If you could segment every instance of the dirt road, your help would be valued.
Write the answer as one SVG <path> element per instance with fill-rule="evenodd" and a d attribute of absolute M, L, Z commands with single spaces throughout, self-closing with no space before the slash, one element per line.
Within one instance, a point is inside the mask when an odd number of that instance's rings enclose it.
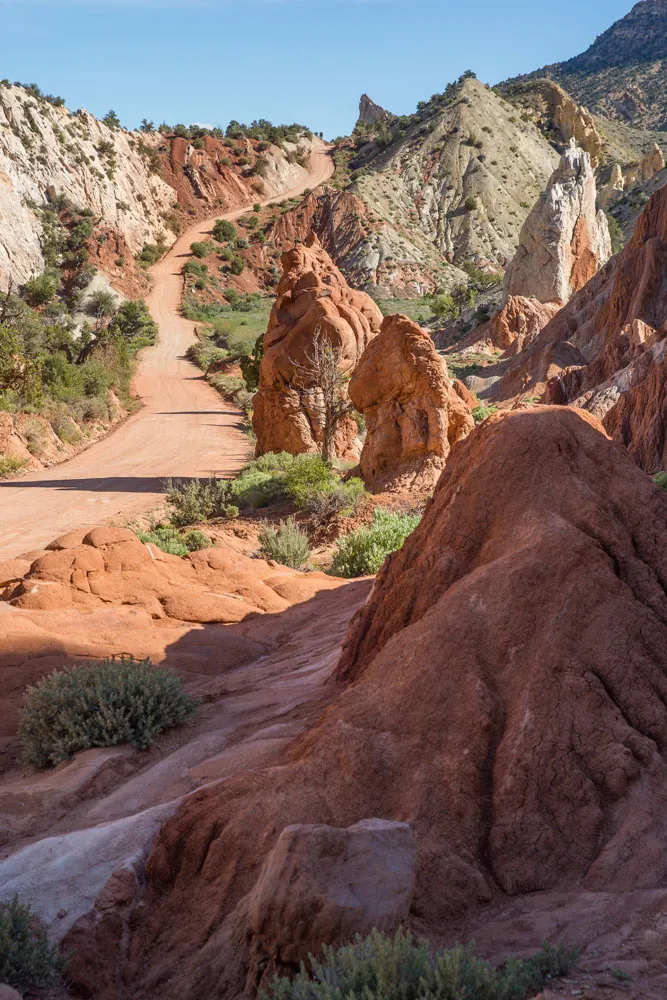
<path fill-rule="evenodd" d="M 153 270 L 154 288 L 147 302 L 160 330 L 159 344 L 143 354 L 135 385 L 144 407 L 105 439 L 65 463 L 11 482 L 0 482 L 0 561 L 43 546 L 59 535 L 75 528 L 131 518 L 155 506 L 162 493 L 162 481 L 168 477 L 191 477 L 235 473 L 249 457 L 250 447 L 239 411 L 225 403 L 206 382 L 198 369 L 183 358 L 186 348 L 194 339 L 194 325 L 178 315 L 182 288 L 181 268 L 192 242 L 211 232 L 213 219 L 196 224 L 180 237 L 168 255 Z M 285 192 L 265 203 L 301 194 L 306 188 L 315 188 L 330 177 L 334 168 L 323 143 L 313 154 L 309 176 L 296 188 Z M 233 219 L 247 211 L 246 207 L 219 217 Z"/>

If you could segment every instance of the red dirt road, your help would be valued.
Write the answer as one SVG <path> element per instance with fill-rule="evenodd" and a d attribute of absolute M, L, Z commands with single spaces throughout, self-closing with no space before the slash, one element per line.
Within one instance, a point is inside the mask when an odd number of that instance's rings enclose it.
<path fill-rule="evenodd" d="M 192 242 L 211 232 L 213 219 L 196 224 L 180 237 L 168 255 L 151 270 L 155 285 L 147 302 L 160 329 L 159 344 L 143 353 L 135 385 L 144 407 L 105 439 L 63 464 L 10 482 L 0 482 L 0 561 L 43 547 L 59 535 L 75 528 L 131 518 L 155 506 L 162 494 L 162 480 L 168 477 L 189 477 L 236 473 L 250 455 L 250 446 L 239 410 L 229 405 L 206 383 L 198 369 L 183 358 L 186 348 L 194 341 L 194 324 L 178 315 L 182 288 L 181 268 Z M 323 143 L 314 151 L 308 176 L 299 186 L 265 202 L 276 202 L 318 186 L 333 174 L 333 164 Z M 245 208 L 218 217 L 233 219 L 245 213 Z"/>

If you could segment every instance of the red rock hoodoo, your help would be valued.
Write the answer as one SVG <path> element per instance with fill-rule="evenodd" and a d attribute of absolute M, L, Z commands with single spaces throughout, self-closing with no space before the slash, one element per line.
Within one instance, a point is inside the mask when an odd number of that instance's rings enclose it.
<path fill-rule="evenodd" d="M 316 451 L 322 435 L 321 418 L 310 397 L 314 390 L 298 387 L 300 366 L 307 366 L 317 331 L 340 353 L 340 369 L 348 373 L 353 370 L 369 342 L 379 331 L 383 315 L 368 294 L 351 289 L 315 236 L 311 234 L 305 242 L 282 255 L 283 274 L 265 337 L 258 392 L 254 398 L 253 426 L 257 439 L 256 454 L 285 451 L 295 454 Z M 355 445 L 357 430 L 354 420 L 347 418 L 340 422 L 336 440 L 336 451 L 341 458 L 358 457 Z"/>
<path fill-rule="evenodd" d="M 367 487 L 377 490 L 391 486 L 428 490 L 434 485 L 444 467 L 452 445 L 466 436 L 475 427 L 471 410 L 457 393 L 429 335 L 404 315 L 394 315 L 384 319 L 379 336 L 372 341 L 362 356 L 349 385 L 350 398 L 365 418 L 367 433 L 360 461 L 361 472 Z"/>
<path fill-rule="evenodd" d="M 667 886 L 667 498 L 590 416 L 563 407 L 493 416 L 455 449 L 418 530 L 383 567 L 370 598 L 351 625 L 338 669 L 339 694 L 314 727 L 272 767 L 250 772 L 196 792 L 163 828 L 148 863 L 146 892 L 133 917 L 122 977 L 130 996 L 165 1000 L 252 995 L 274 968 L 275 951 L 303 953 L 304 931 L 323 911 L 319 891 L 300 884 L 301 916 L 293 911 L 277 942 L 258 936 L 250 913 L 264 866 L 286 827 L 305 824 L 345 829 L 369 818 L 408 823 L 417 841 L 417 866 L 409 920 L 445 935 L 456 918 L 517 894 L 559 890 L 620 893 Z"/>

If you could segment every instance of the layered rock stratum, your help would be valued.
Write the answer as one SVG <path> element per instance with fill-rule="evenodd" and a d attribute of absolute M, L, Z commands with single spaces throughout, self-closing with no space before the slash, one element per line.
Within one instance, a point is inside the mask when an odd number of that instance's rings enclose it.
<path fill-rule="evenodd" d="M 351 289 L 315 236 L 311 237 L 282 256 L 283 273 L 264 339 L 264 350 L 259 373 L 259 387 L 253 401 L 253 428 L 257 439 L 256 454 L 286 451 L 292 454 L 317 451 L 323 438 L 323 418 L 313 364 L 318 340 L 329 345 L 336 355 L 341 373 L 351 374 L 369 343 L 379 331 L 383 315 L 368 294 Z M 339 423 L 336 435 L 336 451 L 340 457 L 355 457 L 357 426 L 352 417 L 346 417 Z"/>
<path fill-rule="evenodd" d="M 426 491 L 434 486 L 446 462 L 453 445 L 472 431 L 474 422 L 470 408 L 457 393 L 448 375 L 445 363 L 437 352 L 429 335 L 406 316 L 394 315 L 384 319 L 378 336 L 373 339 L 361 357 L 349 384 L 350 398 L 365 420 L 367 433 L 360 459 L 360 470 L 367 487 L 377 491 L 388 487 Z"/>

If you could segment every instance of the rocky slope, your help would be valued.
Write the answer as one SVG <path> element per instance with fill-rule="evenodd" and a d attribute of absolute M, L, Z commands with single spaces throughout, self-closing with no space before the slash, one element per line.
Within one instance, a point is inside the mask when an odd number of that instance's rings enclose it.
<path fill-rule="evenodd" d="M 565 62 L 546 67 L 532 75 L 552 77 L 579 101 L 590 109 L 608 118 L 618 119 L 646 128 L 666 130 L 667 124 L 667 0 L 640 0 L 631 11 L 596 39 L 586 52 Z"/>
<path fill-rule="evenodd" d="M 435 97 L 410 118 L 379 119 L 375 134 L 367 129 L 356 138 L 356 149 L 340 148 L 348 159 L 352 182 L 340 195 L 329 190 L 281 219 L 273 238 L 280 239 L 286 233 L 303 238 L 312 226 L 335 260 L 357 287 L 375 288 L 380 295 L 416 297 L 443 285 L 447 287 L 467 281 L 459 266 L 472 259 L 482 266 L 503 267 L 514 254 L 523 221 L 558 163 L 558 154 L 537 127 L 520 119 L 515 108 L 475 79 L 467 78 Z"/>
<path fill-rule="evenodd" d="M 362 887 L 352 907 L 311 873 L 333 871 L 348 886 L 354 869 L 340 871 L 340 848 L 361 831 L 381 833 L 376 817 L 389 823 L 384 844 L 374 841 L 375 901 L 396 887 L 396 917 L 406 905 L 410 925 L 447 940 L 461 934 L 462 921 L 496 923 L 496 943 L 505 923 L 529 904 L 541 917 L 524 923 L 522 946 L 539 943 L 545 915 L 558 908 L 558 926 L 568 925 L 568 943 L 589 946 L 592 925 L 580 916 L 592 892 L 603 924 L 611 897 L 623 896 L 627 935 L 632 939 L 635 983 L 650 970 L 659 977 L 650 941 L 636 930 L 639 891 L 665 902 L 667 604 L 664 592 L 667 498 L 590 417 L 562 408 L 494 417 L 455 448 L 420 528 L 382 570 L 370 598 L 352 623 L 337 671 L 338 695 L 307 733 L 267 764 L 198 790 L 162 826 L 142 877 L 121 909 L 92 911 L 77 931 L 77 983 L 93 995 L 115 997 L 118 983 L 129 997 L 253 996 L 279 963 L 297 960 L 308 946 L 364 926 L 369 914 Z M 268 878 L 279 891 L 291 871 L 290 920 L 280 920 L 280 893 L 272 910 L 265 890 Z M 586 949 L 581 964 L 593 972 L 609 966 L 608 950 Z M 418 851 L 412 874 L 408 833 L 395 823 L 409 824 Z M 388 858 L 402 858 L 390 875 Z"/>
<path fill-rule="evenodd" d="M 116 259 L 137 254 L 145 244 L 171 244 L 184 221 L 248 204 L 258 197 L 270 197 L 294 185 L 307 174 L 296 145 L 287 143 L 284 149 L 251 139 L 223 140 L 207 137 L 194 143 L 184 138 L 162 136 L 159 132 L 133 133 L 103 124 L 83 109 L 73 113 L 24 88 L 1 83 L 0 88 L 0 289 L 6 288 L 11 279 L 17 285 L 43 270 L 42 224 L 38 208 L 64 194 L 77 208 L 93 210 L 106 245 L 95 261 L 122 282 L 123 268 L 115 265 Z M 310 152 L 310 139 L 304 136 L 302 150 Z"/>

